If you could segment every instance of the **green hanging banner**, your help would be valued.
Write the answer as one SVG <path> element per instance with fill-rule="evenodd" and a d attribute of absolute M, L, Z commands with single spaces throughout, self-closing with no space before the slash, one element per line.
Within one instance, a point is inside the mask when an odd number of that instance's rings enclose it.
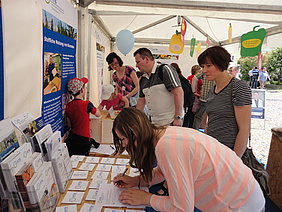
<path fill-rule="evenodd" d="M 255 30 L 255 29 L 260 26 L 255 26 L 253 29 L 253 31 L 251 31 L 242 35 L 241 38 L 241 57 L 250 57 L 257 56 L 260 51 L 261 53 L 261 49 L 263 41 L 266 35 L 266 30 L 263 28 L 260 29 L 256 31 Z"/>
<path fill-rule="evenodd" d="M 190 44 L 190 56 L 193 57 L 195 47 L 196 43 L 196 39 L 194 38 L 192 38 Z"/>

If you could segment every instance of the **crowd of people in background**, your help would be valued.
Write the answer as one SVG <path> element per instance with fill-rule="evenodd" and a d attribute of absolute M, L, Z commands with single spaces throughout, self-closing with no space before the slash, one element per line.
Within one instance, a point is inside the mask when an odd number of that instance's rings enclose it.
<path fill-rule="evenodd" d="M 265 84 L 267 80 L 270 80 L 270 77 L 267 71 L 266 67 L 261 68 L 263 69 L 257 69 L 259 68 L 255 67 L 254 68 L 250 70 L 248 74 L 249 74 L 250 78 L 250 87 L 254 89 L 260 88 L 258 89 L 263 89 L 265 88 Z"/>
<path fill-rule="evenodd" d="M 141 174 L 138 178 L 119 175 L 113 179 L 119 188 L 126 188 L 143 185 L 151 185 L 150 193 L 138 190 L 126 190 L 121 193 L 120 200 L 124 203 L 132 205 L 144 204 L 150 206 L 146 211 L 171 211 L 175 210 L 190 211 L 195 207 L 206 211 L 225 211 L 240 212 L 255 211 L 262 212 L 265 204 L 263 195 L 259 185 L 254 178 L 251 171 L 244 166 L 240 158 L 245 156 L 250 129 L 252 99 L 251 88 L 240 78 L 238 66 L 228 69 L 232 57 L 223 47 L 215 46 L 207 49 L 198 57 L 198 65 L 191 66 L 191 74 L 187 79 L 183 76 L 178 64 L 159 64 L 154 58 L 150 50 L 146 48 L 139 48 L 133 54 L 139 73 L 133 67 L 125 65 L 119 56 L 114 52 L 109 54 L 106 59 L 109 66 L 109 70 L 113 70 L 112 78 L 114 85 L 103 85 L 102 90 L 102 101 L 97 109 L 90 101 L 84 101 L 86 79 L 71 79 L 68 85 L 68 89 L 74 96 L 74 100 L 67 105 L 66 112 L 71 129 L 67 144 L 71 154 L 88 154 L 92 144 L 97 147 L 97 143 L 90 137 L 89 118 L 90 113 L 99 116 L 102 109 L 109 110 L 113 108 L 121 111 L 114 121 L 112 132 L 117 153 L 122 153 L 126 148 L 130 157 L 130 164 L 138 168 Z M 257 88 L 258 80 L 262 89 L 267 78 L 265 70 L 259 71 L 255 67 L 250 73 L 251 79 L 251 87 Z M 196 130 L 204 127 L 206 135 Z M 82 148 L 77 147 L 83 138 Z M 209 183 L 212 176 L 214 183 Z M 83 148 L 83 152 L 77 150 Z"/>

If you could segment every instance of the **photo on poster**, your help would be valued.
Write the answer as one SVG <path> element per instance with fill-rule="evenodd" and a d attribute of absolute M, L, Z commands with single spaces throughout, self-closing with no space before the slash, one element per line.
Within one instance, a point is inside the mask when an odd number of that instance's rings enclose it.
<path fill-rule="evenodd" d="M 43 9 L 42 22 L 43 27 L 44 27 L 55 32 L 57 32 L 61 34 L 69 37 L 75 39 L 77 39 L 77 29 L 74 28 L 68 24 L 58 19 L 58 18 L 44 10 Z"/>
<path fill-rule="evenodd" d="M 43 81 L 44 85 L 44 95 L 48 94 L 53 93 L 60 90 L 61 88 L 61 65 L 62 55 L 57 53 L 54 53 L 44 52 L 44 77 Z"/>
<path fill-rule="evenodd" d="M 265 113 L 265 90 L 259 89 L 252 89 L 252 113 L 251 117 L 253 118 L 260 119 L 264 119 Z"/>

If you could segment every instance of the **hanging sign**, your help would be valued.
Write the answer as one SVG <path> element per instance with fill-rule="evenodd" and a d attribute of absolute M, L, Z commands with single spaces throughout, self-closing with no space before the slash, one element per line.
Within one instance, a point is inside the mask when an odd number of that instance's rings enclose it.
<path fill-rule="evenodd" d="M 207 36 L 206 43 L 206 48 L 209 48 L 210 44 L 209 36 L 208 38 Z"/>
<path fill-rule="evenodd" d="M 181 29 L 182 41 L 184 45 L 184 39 L 187 28 L 187 24 L 185 20 L 183 18 L 182 20 Z"/>
<path fill-rule="evenodd" d="M 232 26 L 230 22 L 228 30 L 228 43 L 232 43 Z"/>
<path fill-rule="evenodd" d="M 201 54 L 202 50 L 201 49 L 201 42 L 198 42 L 196 47 L 196 51 L 197 57 Z"/>
<path fill-rule="evenodd" d="M 184 46 L 184 45 L 181 38 L 181 34 L 176 30 L 176 32 L 171 38 L 169 47 L 169 51 L 172 53 L 181 54 L 183 52 Z"/>
<path fill-rule="evenodd" d="M 195 47 L 196 41 L 196 39 L 194 38 L 192 38 L 190 44 L 190 56 L 193 57 Z"/>
<path fill-rule="evenodd" d="M 257 31 L 254 30 L 258 27 L 260 26 L 255 26 L 253 29 L 253 31 L 251 31 L 242 35 L 241 38 L 241 57 L 250 57 L 257 56 L 260 51 L 261 53 L 261 49 L 263 41 L 266 35 L 266 30 L 263 28 L 262 28 Z"/>

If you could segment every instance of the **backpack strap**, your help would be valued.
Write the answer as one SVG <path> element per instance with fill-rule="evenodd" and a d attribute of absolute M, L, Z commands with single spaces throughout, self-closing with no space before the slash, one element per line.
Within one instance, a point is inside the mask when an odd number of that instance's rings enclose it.
<path fill-rule="evenodd" d="M 159 73 L 157 73 L 159 78 L 160 78 L 162 82 L 163 80 L 163 67 L 168 64 L 162 64 L 157 67 L 157 72 Z"/>

